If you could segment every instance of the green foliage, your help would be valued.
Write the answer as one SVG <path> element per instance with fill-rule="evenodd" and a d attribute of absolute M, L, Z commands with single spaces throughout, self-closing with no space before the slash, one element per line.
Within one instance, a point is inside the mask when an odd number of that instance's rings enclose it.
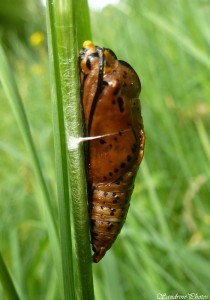
<path fill-rule="evenodd" d="M 13 50 L 18 47 L 20 42 L 29 45 L 30 43 L 30 38 L 31 34 L 35 31 L 45 31 L 45 18 L 44 13 L 43 6 L 40 1 L 26 0 L 10 0 L 6 1 L 0 1 L 0 38 L 2 42 L 6 45 L 8 49 Z"/>
<path fill-rule="evenodd" d="M 208 84 L 209 70 L 209 43 L 208 22 L 210 10 L 210 6 L 208 2 L 179 0 L 171 2 L 165 1 L 130 1 L 124 1 L 117 7 L 109 6 L 103 10 L 103 14 L 94 11 L 91 18 L 94 38 L 94 42 L 114 50 L 118 57 L 127 61 L 134 66 L 142 81 L 141 102 L 146 134 L 145 156 L 139 172 L 128 218 L 119 238 L 111 251 L 115 256 L 119 270 L 121 285 L 125 299 L 138 299 L 139 294 L 141 299 L 156 299 L 157 293 L 176 294 L 196 293 L 208 295 L 210 275 L 208 271 L 210 267 L 209 258 L 209 243 L 210 207 L 209 203 L 210 187 L 208 183 L 210 174 L 208 166 L 210 149 L 208 133 L 210 129 L 209 112 L 210 89 Z M 103 267 L 113 259 L 109 252 L 97 269 L 101 270 L 101 280 L 106 287 L 110 284 Z M 106 290 L 98 299 L 111 299 Z M 113 28 L 106 26 L 111 23 Z"/>
<path fill-rule="evenodd" d="M 4 120 L 1 124 L 1 157 L 2 161 L 1 196 L 1 229 L 0 233 L 1 243 L 1 251 L 6 262 L 7 267 L 12 270 L 12 276 L 15 280 L 18 291 L 22 299 L 31 295 L 37 296 L 37 290 L 41 294 L 47 294 L 46 287 L 42 285 L 42 276 L 47 276 L 47 270 L 51 263 L 52 258 L 48 243 L 46 228 L 42 222 L 43 216 L 43 202 L 47 213 L 45 216 L 46 225 L 53 235 L 54 254 L 57 256 L 57 247 L 58 237 L 53 223 L 54 215 L 50 215 L 52 211 L 52 203 L 49 198 L 48 190 L 46 186 L 46 174 L 43 176 L 39 161 L 42 160 L 42 168 L 47 161 L 42 154 L 42 147 L 48 148 L 49 157 L 53 157 L 50 147 L 52 140 L 49 134 L 49 129 L 40 134 L 42 127 L 46 126 L 47 119 L 44 113 L 48 114 L 49 106 L 49 101 L 43 101 L 42 110 L 38 124 L 34 114 L 40 109 L 40 103 L 37 99 L 44 100 L 44 95 L 46 92 L 46 82 L 44 72 L 47 72 L 46 63 L 40 61 L 40 65 L 29 57 L 25 57 L 25 61 L 16 60 L 15 62 L 16 70 L 22 88 L 21 92 L 28 112 L 28 118 L 26 117 L 23 105 L 13 77 L 4 57 L 1 51 L 1 82 L 7 95 L 5 95 L 1 89 L 2 99 L 2 116 L 4 116 Z M 55 278 L 53 269 L 52 270 L 52 275 L 49 279 L 49 286 Z M 29 119 L 33 133 L 33 140 L 30 131 L 28 120 Z M 44 268 L 40 263 L 43 258 L 46 262 Z M 35 93 L 38 87 L 42 87 L 41 92 Z M 26 61 L 30 61 L 30 68 L 27 68 Z M 20 136 L 16 122 L 21 130 L 22 135 Z M 53 175 L 52 170 L 52 161 L 50 161 L 51 167 L 51 180 Z M 50 189 L 51 200 L 54 194 L 52 189 Z M 43 118 L 45 119 L 45 124 L 42 124 Z M 13 118 L 12 109 L 16 118 Z M 40 187 L 43 193 L 41 197 Z M 4 298 L 2 294 L 0 298 Z M 36 130 L 33 130 L 35 125 Z"/>
<path fill-rule="evenodd" d="M 208 1 L 190 0 L 161 1 L 147 0 L 127 0 L 120 3 L 117 7 L 108 6 L 101 12 L 92 11 L 91 20 L 94 43 L 112 49 L 120 59 L 125 60 L 132 65 L 140 76 L 142 84 L 141 102 L 147 140 L 146 141 L 145 156 L 139 171 L 128 217 L 120 235 L 113 247 L 99 264 L 93 264 L 95 297 L 97 300 L 128 299 L 134 300 L 138 299 L 149 300 L 156 299 L 158 293 L 170 295 L 194 293 L 210 296 L 209 280 L 210 256 L 210 212 L 209 197 L 210 193 L 209 178 L 210 145 L 209 134 L 210 128 L 209 47 L 209 22 L 210 6 Z M 4 93 L 0 88 L 1 103 L 0 142 L 0 219 L 0 251 L 18 287 L 17 291 L 24 291 L 25 299 L 59 299 L 60 278 L 56 277 L 55 250 L 49 242 L 43 208 L 43 198 L 31 167 L 31 159 L 26 150 Z M 44 44 L 39 44 L 36 48 L 37 57 L 32 57 L 24 46 L 17 48 L 13 68 L 31 127 L 32 134 L 49 190 L 53 206 L 57 208 L 56 197 L 53 142 L 51 116 L 50 89 L 48 77 L 47 55 Z M 90 37 L 88 31 L 87 36 L 80 37 L 79 44 Z M 4 293 L 0 288 L 0 300 Z"/>

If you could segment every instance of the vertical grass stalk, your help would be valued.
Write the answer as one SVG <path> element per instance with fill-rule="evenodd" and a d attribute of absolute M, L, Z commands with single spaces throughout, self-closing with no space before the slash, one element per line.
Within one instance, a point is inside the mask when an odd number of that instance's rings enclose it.
<path fill-rule="evenodd" d="M 53 112 L 54 136 L 57 176 L 57 184 L 59 208 L 60 227 L 62 260 L 64 295 L 64 299 L 94 299 L 93 289 L 89 232 L 89 223 L 87 209 L 86 184 L 84 164 L 83 145 L 78 143 L 76 147 L 71 147 L 73 140 L 83 136 L 82 116 L 80 98 L 77 61 L 78 53 L 78 40 L 77 36 L 85 36 L 84 29 L 84 19 L 89 19 L 86 1 L 55 0 L 51 2 L 47 1 L 47 20 L 51 73 L 53 96 Z M 71 231 L 71 224 L 74 224 L 75 245 L 72 244 Z M 90 36 L 89 25 L 87 22 L 86 33 L 88 39 Z M 70 219 L 73 211 L 73 220 Z M 74 255 L 72 248 L 76 250 Z"/>

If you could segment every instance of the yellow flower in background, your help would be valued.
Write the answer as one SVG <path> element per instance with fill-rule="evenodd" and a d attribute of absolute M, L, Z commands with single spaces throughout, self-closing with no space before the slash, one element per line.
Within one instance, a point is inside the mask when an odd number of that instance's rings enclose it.
<path fill-rule="evenodd" d="M 33 73 L 33 74 L 38 75 L 40 75 L 44 73 L 44 70 L 42 66 L 38 64 L 33 64 L 31 67 L 31 69 Z"/>
<path fill-rule="evenodd" d="M 30 44 L 33 46 L 38 46 L 42 44 L 45 38 L 44 33 L 39 31 L 34 33 L 30 36 Z"/>

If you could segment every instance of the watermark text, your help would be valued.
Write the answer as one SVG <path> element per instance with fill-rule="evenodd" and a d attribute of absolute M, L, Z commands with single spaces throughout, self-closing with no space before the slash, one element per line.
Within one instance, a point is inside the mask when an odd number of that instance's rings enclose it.
<path fill-rule="evenodd" d="M 193 293 L 181 294 L 177 293 L 175 294 L 159 293 L 157 295 L 157 299 L 160 300 L 191 300 L 200 300 L 209 299 L 208 295 L 204 294 Z"/>

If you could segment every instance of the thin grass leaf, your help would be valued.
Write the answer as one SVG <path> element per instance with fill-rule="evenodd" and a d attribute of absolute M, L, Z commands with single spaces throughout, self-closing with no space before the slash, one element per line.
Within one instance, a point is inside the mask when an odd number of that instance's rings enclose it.
<path fill-rule="evenodd" d="M 170 244 L 171 238 L 170 232 L 166 222 L 162 208 L 156 190 L 152 181 L 152 177 L 148 168 L 145 157 L 144 160 L 141 166 L 144 177 L 145 178 L 144 181 L 146 183 L 149 195 L 150 195 L 150 200 L 153 208 L 161 230 L 164 237 L 165 241 L 166 242 Z"/>
<path fill-rule="evenodd" d="M 0 279 L 8 298 L 9 299 L 14 300 L 18 300 L 20 299 L 16 290 L 12 279 L 2 257 L 1 252 L 0 255 Z"/>
<path fill-rule="evenodd" d="M 113 254 L 110 252 L 108 256 L 105 259 L 107 260 L 102 262 L 102 269 L 104 280 L 104 287 L 105 299 L 116 299 L 125 300 L 124 294 L 120 284 L 121 282 L 121 278 L 120 273 Z M 109 271 L 112 270 L 112 272 Z"/>
<path fill-rule="evenodd" d="M 195 122 L 196 126 L 199 136 L 201 144 L 208 160 L 209 162 L 210 160 L 210 145 L 209 134 L 208 134 L 202 121 L 203 120 L 198 120 L 196 121 Z"/>
<path fill-rule="evenodd" d="M 210 60 L 208 55 L 201 49 L 189 38 L 181 32 L 180 31 L 176 29 L 176 26 L 155 14 L 150 12 L 146 12 L 145 15 L 147 18 L 162 30 L 168 34 L 178 42 L 189 54 L 206 67 L 210 67 Z"/>
<path fill-rule="evenodd" d="M 26 283 L 24 280 L 24 275 L 22 265 L 23 265 L 22 263 L 20 245 L 18 240 L 19 236 L 18 237 L 18 232 L 15 228 L 10 234 L 11 252 L 11 254 L 14 272 L 14 276 L 16 279 L 16 283 L 19 288 L 20 286 L 20 290 L 23 292 L 27 290 L 26 287 Z M 21 297 L 22 300 L 27 298 L 22 294 Z"/>
<path fill-rule="evenodd" d="M 46 215 L 47 225 L 49 232 L 50 239 L 57 268 L 59 274 L 59 253 L 58 234 L 55 217 L 51 202 L 50 196 L 41 168 L 31 133 L 30 128 L 26 114 L 19 94 L 18 89 L 11 70 L 2 47 L 0 45 L 0 66 L 1 64 L 0 73 L 0 80 L 4 89 L 6 95 L 7 95 L 10 105 L 15 116 L 20 129 L 22 134 L 30 156 L 30 160 L 35 174 L 38 182 L 42 191 L 45 209 Z"/>
<path fill-rule="evenodd" d="M 57 176 L 57 183 L 59 207 L 62 258 L 63 274 L 64 299 L 94 299 L 93 289 L 89 232 L 89 223 L 87 209 L 86 186 L 83 149 L 82 145 L 71 143 L 83 135 L 82 119 L 79 86 L 77 62 L 78 52 L 78 40 L 77 36 L 85 36 L 84 23 L 79 20 L 89 18 L 86 1 L 70 1 L 64 0 L 58 1 L 54 0 L 51 4 L 48 0 L 47 7 L 47 21 L 49 48 L 51 63 L 51 69 L 53 93 L 53 112 L 54 134 Z M 73 245 L 71 239 L 71 224 L 74 224 L 76 259 L 76 263 L 74 263 L 74 257 L 72 251 Z M 90 26 L 87 25 L 86 33 L 88 39 L 90 34 Z M 70 219 L 71 215 L 71 209 L 73 209 L 73 221 Z M 70 186 L 70 195 L 69 192 L 69 184 Z"/>
<path fill-rule="evenodd" d="M 51 222 L 52 227 L 57 236 L 56 229 L 56 223 L 54 213 L 52 209 L 52 205 L 51 203 L 49 194 L 41 168 L 38 157 L 32 137 L 29 125 L 27 118 L 17 87 L 9 65 L 2 47 L 0 45 L 0 66 L 1 64 L 0 73 L 0 79 L 12 109 L 16 118 L 21 131 L 25 142 L 29 151 L 31 158 L 31 162 L 38 181 L 43 193 L 48 212 Z"/>

